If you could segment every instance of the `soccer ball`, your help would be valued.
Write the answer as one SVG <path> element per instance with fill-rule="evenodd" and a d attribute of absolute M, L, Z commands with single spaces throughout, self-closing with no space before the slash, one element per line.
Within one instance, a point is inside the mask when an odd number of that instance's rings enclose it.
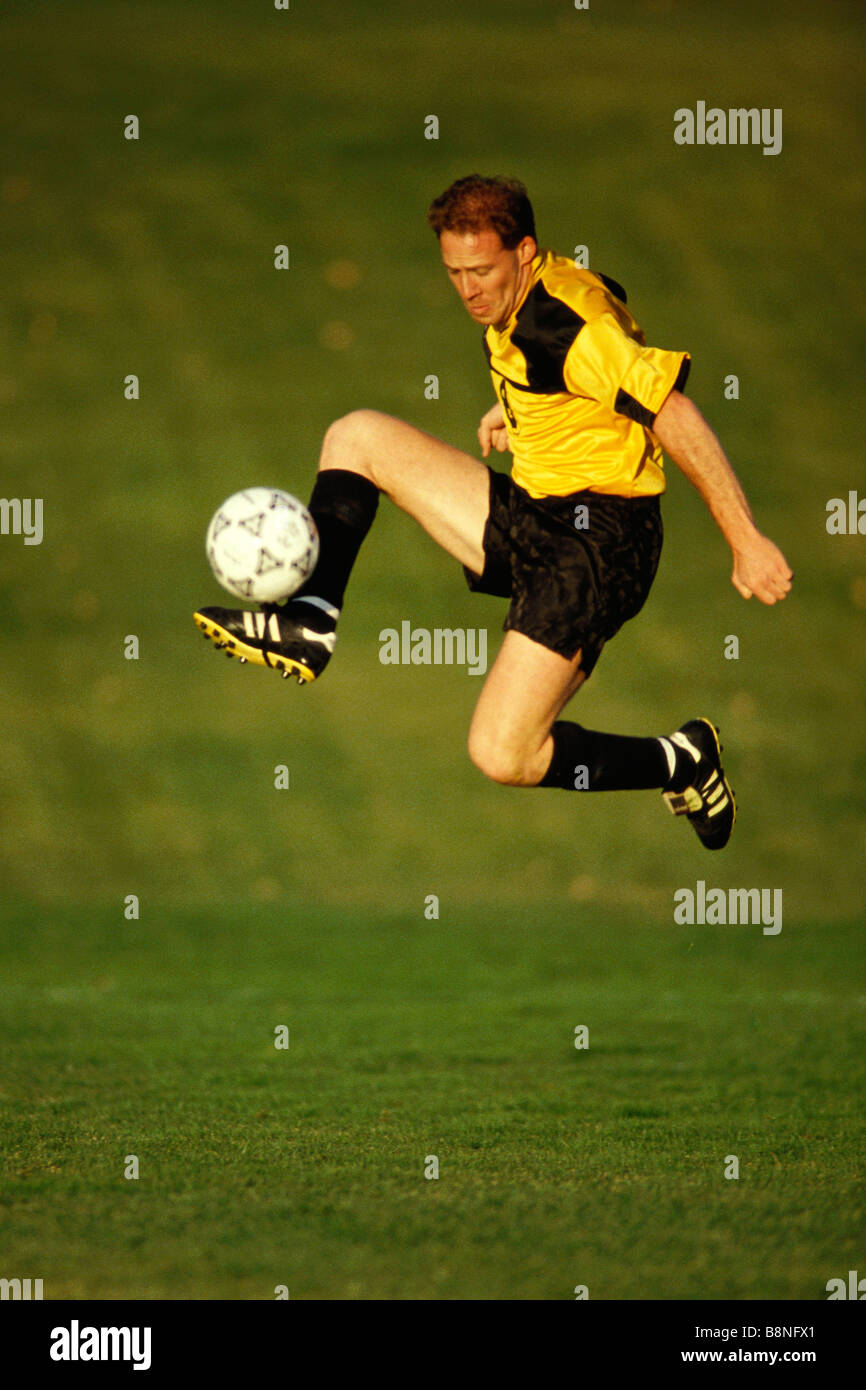
<path fill-rule="evenodd" d="M 316 526 L 306 506 L 293 496 L 279 489 L 253 486 L 230 497 L 220 506 L 209 525 L 206 538 L 206 552 L 215 577 L 224 588 L 237 597 L 261 603 L 276 603 L 290 597 L 311 574 L 318 560 L 319 540 Z"/>

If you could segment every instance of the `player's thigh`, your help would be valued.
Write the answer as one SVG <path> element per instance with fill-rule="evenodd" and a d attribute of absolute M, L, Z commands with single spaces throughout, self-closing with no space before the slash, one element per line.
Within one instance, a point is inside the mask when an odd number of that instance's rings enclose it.
<path fill-rule="evenodd" d="M 477 574 L 484 569 L 483 534 L 489 511 L 489 472 L 479 460 L 398 419 L 373 410 L 357 410 L 334 422 L 326 434 L 319 469 L 349 468 L 370 478 L 394 503 L 415 519 L 439 545 Z"/>
<path fill-rule="evenodd" d="M 469 736 L 470 750 L 475 761 L 487 762 L 532 759 L 544 745 L 554 722 L 586 678 L 580 664 L 580 653 L 568 660 L 517 631 L 509 630 L 486 680 L 474 712 Z"/>

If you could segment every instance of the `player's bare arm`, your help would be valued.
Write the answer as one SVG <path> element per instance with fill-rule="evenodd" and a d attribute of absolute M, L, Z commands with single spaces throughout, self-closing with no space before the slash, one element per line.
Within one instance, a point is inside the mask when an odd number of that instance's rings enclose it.
<path fill-rule="evenodd" d="M 792 572 L 783 554 L 756 526 L 747 500 L 717 437 L 694 403 L 676 390 L 671 392 L 655 419 L 653 432 L 671 458 L 700 493 L 731 548 L 734 560 L 732 583 L 746 600 L 753 595 L 770 606 L 784 598 L 791 589 Z"/>

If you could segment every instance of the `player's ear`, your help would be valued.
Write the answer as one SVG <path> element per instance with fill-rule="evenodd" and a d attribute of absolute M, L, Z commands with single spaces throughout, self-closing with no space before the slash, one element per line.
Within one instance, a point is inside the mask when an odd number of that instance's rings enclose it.
<path fill-rule="evenodd" d="M 522 239 L 517 248 L 519 265 L 522 267 L 529 264 L 535 258 L 538 249 L 537 244 L 534 238 L 527 235 Z"/>

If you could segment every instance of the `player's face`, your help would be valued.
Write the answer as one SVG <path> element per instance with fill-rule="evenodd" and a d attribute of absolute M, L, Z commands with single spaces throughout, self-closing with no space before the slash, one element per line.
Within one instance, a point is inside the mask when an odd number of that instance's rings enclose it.
<path fill-rule="evenodd" d="M 513 249 L 505 248 L 498 233 L 489 228 L 478 232 L 458 233 L 446 230 L 441 233 L 440 246 L 443 263 L 451 281 L 472 318 L 480 324 L 504 325 L 524 294 L 531 275 L 531 263 L 538 250 L 534 238 L 526 237 Z"/>

